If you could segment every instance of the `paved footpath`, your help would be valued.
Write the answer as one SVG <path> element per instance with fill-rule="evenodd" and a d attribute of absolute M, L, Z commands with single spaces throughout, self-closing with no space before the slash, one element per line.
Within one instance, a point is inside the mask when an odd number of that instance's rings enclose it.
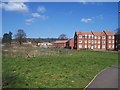
<path fill-rule="evenodd" d="M 91 82 L 85 90 L 87 90 L 88 87 L 88 89 L 89 90 L 89 88 L 118 88 L 118 69 L 120 74 L 120 66 L 113 66 L 109 68 L 108 68 L 100 73 L 100 74 L 97 75 L 95 79 Z M 120 82 L 120 77 L 119 80 Z"/>

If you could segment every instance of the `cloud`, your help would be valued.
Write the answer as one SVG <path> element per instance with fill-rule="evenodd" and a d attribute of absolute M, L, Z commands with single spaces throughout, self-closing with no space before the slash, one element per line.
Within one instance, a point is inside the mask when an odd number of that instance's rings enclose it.
<path fill-rule="evenodd" d="M 90 18 L 83 18 L 82 17 L 81 22 L 83 22 L 87 23 L 92 21 L 94 19 Z"/>
<path fill-rule="evenodd" d="M 33 21 L 34 23 L 34 18 L 30 18 L 25 20 L 25 24 L 30 25 Z"/>
<path fill-rule="evenodd" d="M 5 11 L 10 11 L 23 12 L 28 12 L 29 10 L 27 5 L 22 2 L 17 3 L 19 2 L 9 2 L 7 3 L 1 3 L 1 5 L 0 5 L 2 9 L 7 10 Z"/>
<path fill-rule="evenodd" d="M 45 20 L 49 17 L 48 16 L 37 13 L 32 13 L 32 17 L 35 18 L 39 18 L 43 20 Z"/>
<path fill-rule="evenodd" d="M 38 13 L 32 13 L 32 16 L 36 18 L 39 18 L 40 16 L 40 14 Z"/>
<path fill-rule="evenodd" d="M 46 8 L 43 6 L 39 6 L 37 9 L 38 12 L 42 13 L 46 12 Z"/>
<path fill-rule="evenodd" d="M 82 17 L 81 22 L 89 23 L 87 22 L 92 22 L 96 20 L 102 20 L 104 18 L 102 14 L 100 15 L 89 18 L 83 18 Z"/>

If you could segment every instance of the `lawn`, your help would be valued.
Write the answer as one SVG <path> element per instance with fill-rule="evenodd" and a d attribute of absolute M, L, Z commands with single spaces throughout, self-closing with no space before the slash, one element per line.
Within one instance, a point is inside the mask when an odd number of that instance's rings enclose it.
<path fill-rule="evenodd" d="M 42 53 L 43 52 L 48 52 L 50 53 L 40 55 L 41 53 L 38 55 L 32 57 L 18 56 L 20 55 L 13 56 L 3 55 L 2 59 L 3 75 L 3 88 L 47 88 L 84 88 L 93 78 L 97 73 L 104 69 L 113 65 L 116 65 L 118 62 L 118 53 L 116 52 L 101 52 L 86 50 L 79 50 L 81 51 L 62 49 L 42 49 Z M 39 52 L 41 49 L 38 49 Z"/>

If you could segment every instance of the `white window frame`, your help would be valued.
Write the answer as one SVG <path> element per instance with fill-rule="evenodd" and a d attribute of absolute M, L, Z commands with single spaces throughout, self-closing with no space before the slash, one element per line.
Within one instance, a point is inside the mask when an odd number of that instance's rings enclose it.
<path fill-rule="evenodd" d="M 100 45 L 98 45 L 98 48 L 100 48 Z"/>
<path fill-rule="evenodd" d="M 111 48 L 111 45 L 107 46 L 110 48 Z"/>
<path fill-rule="evenodd" d="M 112 36 L 112 39 L 114 39 L 114 36 Z"/>
<path fill-rule="evenodd" d="M 109 39 L 111 39 L 111 36 L 109 36 Z"/>
<path fill-rule="evenodd" d="M 96 44 L 97 42 L 95 39 L 94 43 Z"/>
<path fill-rule="evenodd" d="M 105 36 L 102 36 L 102 39 L 105 39 Z"/>
<path fill-rule="evenodd" d="M 85 38 L 87 38 L 87 35 L 85 33 Z"/>
<path fill-rule="evenodd" d="M 114 48 L 114 45 L 112 45 L 112 48 Z"/>
<path fill-rule="evenodd" d="M 91 40 L 88 40 L 88 43 L 91 43 Z"/>
<path fill-rule="evenodd" d="M 100 39 L 100 36 L 98 36 L 98 39 Z"/>
<path fill-rule="evenodd" d="M 98 41 L 98 44 L 100 44 L 100 41 Z"/>
<path fill-rule="evenodd" d="M 105 41 L 102 41 L 102 44 L 105 44 Z"/>
<path fill-rule="evenodd" d="M 97 48 L 96 44 L 95 46 L 94 44 L 94 48 Z"/>
<path fill-rule="evenodd" d="M 82 43 L 82 40 L 79 40 L 79 43 Z"/>
<path fill-rule="evenodd" d="M 82 35 L 79 35 L 79 38 L 82 38 Z"/>
<path fill-rule="evenodd" d="M 82 48 L 82 44 L 79 44 L 79 48 Z"/>
<path fill-rule="evenodd" d="M 97 39 L 97 36 L 94 36 L 95 39 Z"/>
<path fill-rule="evenodd" d="M 89 39 L 91 36 L 92 35 L 88 35 Z"/>
<path fill-rule="evenodd" d="M 112 40 L 112 43 L 114 43 L 114 40 Z"/>
<path fill-rule="evenodd" d="M 87 43 L 87 40 L 85 40 L 85 43 Z"/>
<path fill-rule="evenodd" d="M 85 48 L 87 48 L 87 45 L 85 45 Z"/>
<path fill-rule="evenodd" d="M 102 48 L 105 48 L 105 45 L 102 45 Z"/>
<path fill-rule="evenodd" d="M 111 40 L 109 40 L 109 43 L 111 43 Z"/>
<path fill-rule="evenodd" d="M 92 38 L 94 38 L 94 35 L 92 35 Z"/>

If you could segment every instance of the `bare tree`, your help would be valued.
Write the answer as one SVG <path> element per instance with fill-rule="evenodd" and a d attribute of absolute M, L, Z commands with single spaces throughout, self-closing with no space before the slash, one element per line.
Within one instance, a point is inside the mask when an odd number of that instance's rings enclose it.
<path fill-rule="evenodd" d="M 18 41 L 20 45 L 24 42 L 25 42 L 26 38 L 26 32 L 25 34 L 24 30 L 20 29 L 17 31 L 17 34 L 15 36 L 16 41 Z"/>
<path fill-rule="evenodd" d="M 57 38 L 62 39 L 67 39 L 67 35 L 66 34 L 62 34 Z"/>

